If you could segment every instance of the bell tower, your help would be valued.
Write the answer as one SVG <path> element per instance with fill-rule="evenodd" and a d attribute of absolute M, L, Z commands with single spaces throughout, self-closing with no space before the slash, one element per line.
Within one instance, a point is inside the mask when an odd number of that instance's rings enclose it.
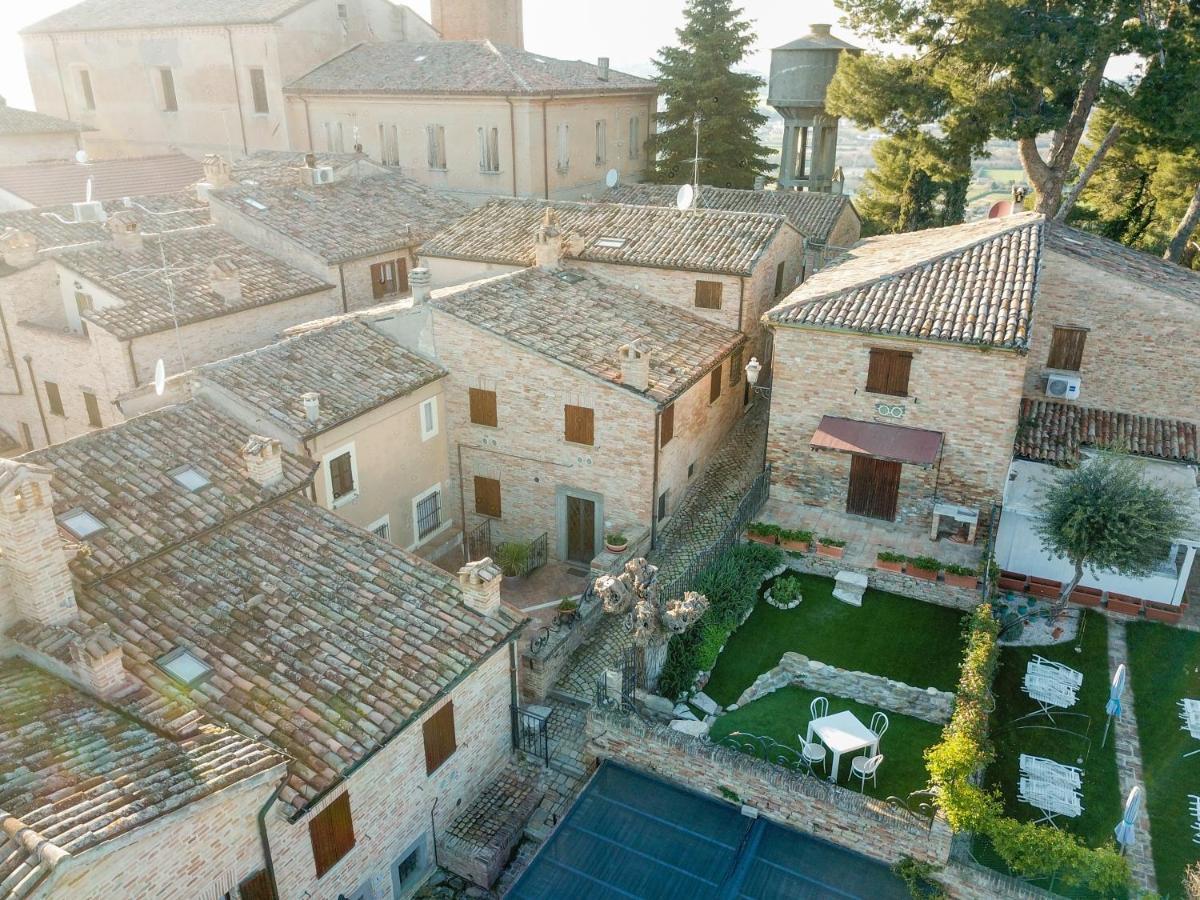
<path fill-rule="evenodd" d="M 523 49 L 523 19 L 522 0 L 432 0 L 431 9 L 432 26 L 439 31 L 444 41 L 489 39 L 495 44 Z"/>

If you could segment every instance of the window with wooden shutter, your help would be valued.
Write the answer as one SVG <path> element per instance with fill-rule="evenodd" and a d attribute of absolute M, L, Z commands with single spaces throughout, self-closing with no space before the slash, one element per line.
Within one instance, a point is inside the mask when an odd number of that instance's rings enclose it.
<path fill-rule="evenodd" d="M 348 793 L 344 793 L 320 812 L 314 815 L 309 823 L 309 829 L 317 878 L 321 877 L 348 853 L 356 845 Z"/>
<path fill-rule="evenodd" d="M 470 421 L 475 424 L 496 427 L 498 422 L 497 411 L 497 399 L 495 391 L 476 388 L 469 388 Z"/>
<path fill-rule="evenodd" d="M 449 701 L 423 723 L 423 734 L 427 774 L 431 774 L 453 755 L 456 749 L 455 727 L 453 702 Z"/>
<path fill-rule="evenodd" d="M 697 280 L 695 287 L 695 307 L 705 309 L 721 309 L 722 290 L 723 286 L 721 282 Z"/>
<path fill-rule="evenodd" d="M 242 880 L 237 887 L 240 900 L 277 900 L 277 896 L 270 876 L 265 869 L 260 869 Z"/>
<path fill-rule="evenodd" d="M 731 362 L 729 378 L 730 385 L 734 386 L 740 383 L 743 372 L 743 352 L 740 348 L 731 355 Z"/>
<path fill-rule="evenodd" d="M 1053 336 L 1047 364 L 1047 368 L 1069 371 L 1080 371 L 1082 360 L 1088 330 L 1076 327 L 1056 326 L 1053 329 Z"/>
<path fill-rule="evenodd" d="M 432 124 L 426 126 L 427 138 L 427 156 L 428 168 L 436 170 L 443 170 L 447 169 L 445 142 L 445 128 L 441 125 Z"/>
<path fill-rule="evenodd" d="M 90 110 L 96 110 L 96 104 L 89 70 L 81 68 L 78 72 L 78 78 L 80 93 L 80 98 L 85 109 Z"/>
<path fill-rule="evenodd" d="M 57 383 L 46 381 L 44 385 L 47 397 L 50 413 L 59 416 L 64 416 L 65 412 Z"/>
<path fill-rule="evenodd" d="M 775 277 L 774 292 L 773 296 L 777 298 L 781 296 L 784 290 L 785 266 L 785 262 L 781 262 L 777 265 Z"/>
<path fill-rule="evenodd" d="M 269 101 L 264 70 L 253 66 L 249 71 L 249 76 L 254 112 L 261 115 L 269 113 Z"/>
<path fill-rule="evenodd" d="M 662 410 L 660 425 L 660 447 L 664 447 L 670 442 L 673 437 L 674 427 L 674 407 L 673 404 Z"/>
<path fill-rule="evenodd" d="M 348 451 L 328 461 L 329 475 L 332 499 L 337 500 L 349 495 L 355 491 L 352 455 Z"/>
<path fill-rule="evenodd" d="M 594 413 L 592 409 L 584 407 L 567 404 L 564 407 L 564 437 L 567 442 L 589 445 L 594 445 Z"/>
<path fill-rule="evenodd" d="M 710 403 L 714 403 L 720 398 L 722 390 L 722 368 L 719 364 L 711 373 L 710 378 Z"/>
<path fill-rule="evenodd" d="M 912 357 L 910 352 L 876 348 L 871 348 L 870 354 L 866 388 L 867 392 L 899 396 L 908 396 Z"/>
<path fill-rule="evenodd" d="M 172 112 L 178 110 L 178 105 L 173 72 L 170 67 L 161 67 L 159 71 L 162 105 L 162 110 Z"/>
<path fill-rule="evenodd" d="M 99 428 L 103 426 L 97 396 L 93 393 L 85 391 L 82 393 L 89 424 L 93 427 Z"/>
<path fill-rule="evenodd" d="M 475 508 L 477 514 L 497 518 L 502 518 L 501 485 L 499 480 L 481 476 L 474 476 Z"/>

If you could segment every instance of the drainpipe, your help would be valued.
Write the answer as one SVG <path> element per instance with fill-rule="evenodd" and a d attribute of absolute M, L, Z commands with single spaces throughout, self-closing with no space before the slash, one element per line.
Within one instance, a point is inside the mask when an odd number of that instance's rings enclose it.
<path fill-rule="evenodd" d="M 457 460 L 460 502 L 460 520 L 464 538 L 462 544 L 463 566 L 472 561 L 469 559 L 468 532 L 465 516 L 465 487 L 463 479 L 462 441 L 456 441 Z"/>
<path fill-rule="evenodd" d="M 543 167 L 544 199 L 549 200 L 548 171 L 548 126 L 547 109 L 548 99 L 543 99 L 542 104 L 543 155 Z"/>
<path fill-rule="evenodd" d="M 239 81 L 232 37 L 232 29 L 225 25 L 225 29 L 230 56 L 238 117 L 244 155 L 249 155 L 248 147 Z"/>
<path fill-rule="evenodd" d="M 16 384 L 16 391 L 0 391 L 0 395 L 7 396 L 18 396 L 23 395 L 23 390 L 21 378 L 10 336 L 2 304 L 0 306 L 0 333 L 2 333 L 9 364 L 13 371 Z"/>
<path fill-rule="evenodd" d="M 304 106 L 305 112 L 305 122 L 307 135 L 308 147 L 309 152 L 315 152 L 315 147 L 313 141 L 311 116 L 308 101 L 306 97 L 302 97 L 301 100 Z"/>
<path fill-rule="evenodd" d="M 27 354 L 23 357 L 27 365 L 31 387 L 31 391 L 34 397 L 42 426 L 47 445 L 53 444 L 50 434 L 47 420 L 42 403 L 40 394 L 37 389 L 32 363 L 32 359 L 31 355 Z"/>
<path fill-rule="evenodd" d="M 651 533 L 650 550 L 655 549 L 657 537 L 657 513 L 659 470 L 659 457 L 661 453 L 660 436 L 661 410 L 656 410 L 653 434 L 653 465 L 651 511 Z"/>
<path fill-rule="evenodd" d="M 137 373 L 133 349 L 133 340 L 125 342 L 134 389 L 140 386 L 140 381 Z"/>
<path fill-rule="evenodd" d="M 266 816 L 270 807 L 276 802 L 285 782 L 281 782 L 271 794 L 257 813 L 257 823 L 266 871 L 272 888 L 273 896 L 279 897 L 279 893 L 266 825 Z"/>
<path fill-rule="evenodd" d="M 517 197 L 517 182 L 516 165 L 517 159 L 515 133 L 515 108 L 511 97 L 506 96 L 506 101 L 509 107 L 510 131 L 510 154 L 512 174 L 511 177 L 511 191 L 513 198 Z"/>
<path fill-rule="evenodd" d="M 50 34 L 50 39 L 55 66 L 58 80 L 63 99 L 65 113 L 64 118 L 71 119 L 69 97 L 62 71 L 56 38 L 54 34 Z M 77 145 L 81 140 L 81 133 L 77 137 Z"/>
<path fill-rule="evenodd" d="M 738 330 L 746 332 L 747 328 L 744 322 L 744 300 L 746 281 L 745 275 L 739 278 L 739 297 L 738 320 Z"/>
<path fill-rule="evenodd" d="M 341 290 L 342 308 L 344 314 L 348 312 L 348 301 L 346 284 L 344 274 L 344 264 L 339 262 L 338 267 L 340 288 Z"/>

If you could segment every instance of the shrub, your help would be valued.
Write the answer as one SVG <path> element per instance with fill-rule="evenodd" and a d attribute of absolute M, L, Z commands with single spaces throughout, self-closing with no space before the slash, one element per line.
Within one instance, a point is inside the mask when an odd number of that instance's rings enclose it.
<path fill-rule="evenodd" d="M 614 532 L 606 535 L 605 539 L 606 543 L 616 546 L 626 545 L 627 541 L 626 537 L 621 532 Z"/>
<path fill-rule="evenodd" d="M 802 593 L 802 583 L 798 577 L 790 575 L 784 575 L 775 580 L 771 588 L 772 597 L 777 604 L 788 605 L 794 602 Z"/>
<path fill-rule="evenodd" d="M 819 543 L 831 547 L 844 547 L 847 545 L 847 541 L 827 536 L 822 536 L 818 538 Z"/>
<path fill-rule="evenodd" d="M 783 529 L 778 525 L 760 522 L 752 522 L 747 526 L 747 530 L 752 534 L 765 537 L 775 536 L 779 537 Z"/>
<path fill-rule="evenodd" d="M 907 561 L 908 557 L 897 552 L 884 550 L 877 553 L 877 558 L 879 561 L 893 563 L 903 563 Z"/>
<path fill-rule="evenodd" d="M 940 871 L 942 867 L 906 856 L 892 866 L 893 872 L 905 882 L 911 896 L 920 900 L 925 897 L 929 900 L 948 900 L 950 895 L 933 879 L 933 875 Z"/>
<path fill-rule="evenodd" d="M 799 530 L 781 529 L 777 536 L 782 540 L 798 542 L 811 543 L 813 539 L 812 532 L 805 530 Z"/>
<path fill-rule="evenodd" d="M 942 564 L 942 568 L 947 574 L 963 576 L 971 576 L 979 574 L 979 569 L 973 567 L 963 566 L 955 564 Z"/>
<path fill-rule="evenodd" d="M 531 555 L 531 548 L 529 544 L 521 542 L 508 542 L 499 544 L 496 548 L 496 561 L 505 576 L 515 576 L 524 575 L 527 571 Z"/>
<path fill-rule="evenodd" d="M 911 566 L 925 570 L 938 571 L 941 567 L 940 561 L 934 558 L 927 556 L 919 556 L 915 557 L 909 557 L 907 561 Z"/>
<path fill-rule="evenodd" d="M 563 597 L 557 606 L 558 610 L 566 612 L 574 611 L 578 610 L 579 606 L 578 600 L 572 597 Z"/>

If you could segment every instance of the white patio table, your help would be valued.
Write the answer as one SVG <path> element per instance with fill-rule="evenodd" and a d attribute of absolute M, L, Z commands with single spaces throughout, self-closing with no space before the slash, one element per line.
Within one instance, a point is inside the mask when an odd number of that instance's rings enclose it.
<path fill-rule="evenodd" d="M 809 721 L 806 739 L 812 741 L 814 734 L 829 748 L 832 755 L 831 780 L 837 782 L 840 759 L 843 754 L 852 753 L 867 747 L 871 748 L 871 756 L 878 752 L 878 737 L 852 713 L 847 710 Z"/>

